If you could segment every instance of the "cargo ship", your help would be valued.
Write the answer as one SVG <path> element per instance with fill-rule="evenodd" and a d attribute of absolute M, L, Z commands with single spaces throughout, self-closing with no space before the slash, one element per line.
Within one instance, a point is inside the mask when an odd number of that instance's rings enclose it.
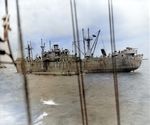
<path fill-rule="evenodd" d="M 17 58 L 16 61 L 17 72 L 21 72 L 22 61 L 25 61 L 26 67 L 26 72 L 29 73 L 37 74 L 54 75 L 72 75 L 77 74 L 76 66 L 76 62 L 81 61 L 82 63 L 82 69 L 84 73 L 98 73 L 113 72 L 113 68 L 112 57 L 116 58 L 116 68 L 117 72 L 128 72 L 133 71 L 139 68 L 142 62 L 143 56 L 143 54 L 139 54 L 137 53 L 137 49 L 129 47 L 126 47 L 124 50 L 120 51 L 116 51 L 112 53 L 107 55 L 105 51 L 105 49 L 101 49 L 102 56 L 98 57 L 93 57 L 96 45 L 97 45 L 98 38 L 99 36 L 100 31 L 99 29 L 97 36 L 93 34 L 93 37 L 96 37 L 94 42 L 93 43 L 91 48 L 90 45 L 90 41 L 94 38 L 90 38 L 88 34 L 88 38 L 84 38 L 83 41 L 84 52 L 80 52 L 83 53 L 84 57 L 83 59 L 79 59 L 76 53 L 73 55 L 71 55 L 68 49 L 59 49 L 59 45 L 57 44 L 53 45 L 53 46 L 48 52 L 44 51 L 45 44 L 45 42 L 43 46 L 42 39 L 41 40 L 41 50 L 42 48 L 41 56 L 37 57 L 33 60 L 30 55 L 30 54 L 32 50 L 31 44 L 26 48 L 28 51 L 28 57 L 26 57 L 26 59 Z M 85 47 L 85 43 L 86 41 L 87 45 Z M 75 46 L 77 49 L 76 45 Z"/>

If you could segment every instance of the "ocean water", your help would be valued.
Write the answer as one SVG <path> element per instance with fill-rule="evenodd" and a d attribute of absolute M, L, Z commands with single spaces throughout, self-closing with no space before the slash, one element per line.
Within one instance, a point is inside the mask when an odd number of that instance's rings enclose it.
<path fill-rule="evenodd" d="M 77 76 L 56 76 L 34 75 L 27 75 L 29 87 L 30 109 L 32 117 L 32 124 L 35 125 L 82 125 L 81 111 L 80 106 L 78 86 L 77 80 Z M 150 125 L 150 64 L 149 60 L 143 60 L 141 67 L 133 72 L 125 73 L 118 73 L 119 100 L 120 104 L 120 111 L 121 125 Z M 112 73 L 92 73 L 90 74 L 84 74 L 84 80 L 88 121 L 89 125 L 117 125 L 116 117 L 115 100 L 114 94 L 113 75 Z M 26 102 L 24 98 L 24 88 L 22 76 L 21 74 L 17 73 L 14 66 L 8 65 L 6 69 L 0 69 L 0 125 L 27 125 Z"/>

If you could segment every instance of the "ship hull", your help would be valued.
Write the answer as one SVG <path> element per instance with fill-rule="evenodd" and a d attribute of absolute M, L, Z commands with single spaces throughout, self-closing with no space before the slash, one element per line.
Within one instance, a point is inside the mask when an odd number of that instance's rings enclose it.
<path fill-rule="evenodd" d="M 93 73 L 97 73 L 112 72 L 114 71 L 113 68 L 112 58 L 110 57 L 104 57 L 106 58 L 101 58 L 89 60 L 89 61 L 84 63 L 85 65 L 84 64 L 84 69 L 88 71 L 87 72 Z M 142 62 L 142 59 L 143 57 L 139 55 L 140 56 L 133 56 L 135 57 L 131 56 L 121 57 L 122 56 L 118 57 L 114 57 L 116 58 L 116 71 L 119 72 L 128 72 L 133 71 L 139 68 Z"/>
<path fill-rule="evenodd" d="M 76 61 L 68 60 L 58 61 L 52 62 L 48 60 L 44 62 L 41 60 L 37 61 L 33 61 L 29 62 L 26 61 L 26 72 L 30 73 L 39 72 L 48 72 L 51 74 L 56 73 L 60 75 L 67 74 L 77 74 L 76 65 Z M 84 73 L 104 73 L 113 72 L 112 57 L 103 57 L 101 58 L 92 58 L 87 60 L 82 60 L 82 69 Z M 138 56 L 124 56 L 126 57 L 119 56 L 115 57 L 116 59 L 116 71 L 119 72 L 128 72 L 133 71 L 139 68 L 141 64 L 143 55 L 142 57 L 141 55 Z M 20 72 L 21 72 L 21 61 L 16 61 L 17 67 L 17 71 Z M 79 66 L 79 63 L 78 64 Z"/>

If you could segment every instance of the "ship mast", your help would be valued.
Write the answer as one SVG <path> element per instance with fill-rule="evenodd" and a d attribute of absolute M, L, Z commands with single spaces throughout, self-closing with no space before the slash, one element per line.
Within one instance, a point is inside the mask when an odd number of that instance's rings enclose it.
<path fill-rule="evenodd" d="M 97 45 L 98 40 L 100 32 L 100 29 L 98 32 L 97 36 L 95 35 L 93 35 L 93 37 L 97 37 L 96 38 L 91 48 L 90 45 L 91 40 L 92 40 L 94 39 L 90 38 L 89 33 L 89 27 L 88 29 L 88 38 L 84 38 L 85 41 L 87 41 L 87 52 L 85 53 L 85 57 L 88 58 L 93 57 L 95 50 L 95 49 Z M 84 29 L 83 31 L 83 37 L 84 35 Z M 82 42 L 85 44 L 84 41 Z M 83 46 L 85 47 L 85 45 Z M 83 49 L 85 50 L 85 48 Z"/>
<path fill-rule="evenodd" d="M 31 44 L 31 40 L 30 42 L 31 54 L 33 60 L 33 56 L 32 49 L 33 49 Z"/>
<path fill-rule="evenodd" d="M 86 57 L 91 57 L 91 52 L 90 45 L 90 41 L 93 40 L 93 39 L 89 37 L 89 27 L 88 30 L 88 38 L 84 38 L 85 41 L 87 41 L 87 50 Z"/>
<path fill-rule="evenodd" d="M 82 29 L 83 41 L 84 53 L 84 59 L 86 55 L 85 43 L 84 36 L 84 29 Z"/>
<path fill-rule="evenodd" d="M 49 41 L 49 42 L 50 52 L 51 50 L 51 41 Z"/>
<path fill-rule="evenodd" d="M 44 52 L 45 44 L 44 42 L 44 46 L 41 38 L 41 46 L 40 46 L 42 50 L 41 55 L 41 59 L 43 54 Z"/>
<path fill-rule="evenodd" d="M 32 53 L 32 49 L 34 48 L 31 47 L 31 42 L 30 40 L 30 45 L 28 44 L 27 44 L 27 48 L 24 48 L 28 50 L 28 61 L 31 61 L 31 56 L 29 55 Z M 28 41 L 26 42 L 28 43 Z M 30 52 L 31 50 L 31 53 Z"/>

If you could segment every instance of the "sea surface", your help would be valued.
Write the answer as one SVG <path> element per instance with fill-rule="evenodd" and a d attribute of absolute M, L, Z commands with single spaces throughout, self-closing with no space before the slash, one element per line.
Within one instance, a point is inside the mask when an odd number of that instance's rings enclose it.
<path fill-rule="evenodd" d="M 77 80 L 77 76 L 60 76 L 36 75 L 28 74 L 27 76 L 29 87 L 30 110 L 32 118 L 32 124 L 35 125 L 82 125 L 81 109 L 80 106 L 78 85 Z M 149 60 L 143 60 L 141 67 L 133 72 L 125 73 L 118 73 L 118 79 L 120 110 L 121 125 L 150 125 L 150 64 Z M 88 121 L 89 125 L 117 125 L 115 102 L 114 90 L 113 75 L 112 73 L 93 73 L 89 74 L 84 74 L 84 80 Z M 7 65 L 7 68 L 3 69 L 0 69 L 0 125 L 27 125 L 27 121 L 26 102 L 24 96 L 25 95 L 23 78 L 22 75 L 16 72 L 15 67 L 11 65 Z"/>

